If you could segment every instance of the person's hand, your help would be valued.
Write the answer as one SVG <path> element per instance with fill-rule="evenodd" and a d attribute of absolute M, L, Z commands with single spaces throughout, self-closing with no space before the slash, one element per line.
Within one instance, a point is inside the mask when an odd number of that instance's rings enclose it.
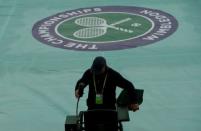
<path fill-rule="evenodd" d="M 78 98 L 82 97 L 83 95 L 83 93 L 85 85 L 84 83 L 79 83 L 78 87 L 75 91 L 75 97 Z"/>
<path fill-rule="evenodd" d="M 75 97 L 78 98 L 82 97 L 83 95 L 83 90 L 84 89 L 80 88 L 76 90 L 75 91 Z"/>
<path fill-rule="evenodd" d="M 75 97 L 78 98 L 80 97 L 79 89 L 75 90 Z"/>
<path fill-rule="evenodd" d="M 138 110 L 139 110 L 139 104 L 130 104 L 129 106 L 130 107 L 128 108 L 134 112 Z"/>

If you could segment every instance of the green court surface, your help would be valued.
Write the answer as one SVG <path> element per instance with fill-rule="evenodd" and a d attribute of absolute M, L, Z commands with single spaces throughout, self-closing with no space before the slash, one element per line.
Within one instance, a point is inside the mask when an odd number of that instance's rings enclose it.
<path fill-rule="evenodd" d="M 131 121 L 124 124 L 124 131 L 201 131 L 201 34 L 201 28 L 200 24 L 201 18 L 201 0 L 100 0 L 20 0 L 0 0 L 0 131 L 64 131 L 64 124 L 66 115 L 75 114 L 76 102 L 74 95 L 74 88 L 77 81 L 85 70 L 91 66 L 94 57 L 99 56 L 103 56 L 107 59 L 108 65 L 121 73 L 126 78 L 132 82 L 136 88 L 145 89 L 144 101 L 137 113 L 130 112 Z M 136 48 L 129 48 L 121 50 L 99 51 L 84 51 L 56 48 L 43 43 L 32 36 L 32 29 L 35 23 L 43 19 L 61 12 L 83 8 L 95 7 L 97 6 L 133 6 L 161 10 L 175 17 L 178 23 L 178 28 L 173 34 L 161 40 L 148 45 L 140 46 Z M 108 27 L 107 33 L 101 28 L 97 27 L 92 31 L 97 30 L 103 34 L 98 38 L 89 39 L 95 41 L 109 41 L 114 39 L 132 37 L 116 30 Z M 64 27 L 69 28 L 73 26 L 68 24 L 63 23 L 59 28 L 62 34 L 67 36 L 80 29 L 76 27 L 69 31 L 63 30 Z M 80 102 L 80 110 L 86 110 L 85 101 L 87 94 L 87 89 L 84 95 Z M 146 23 L 147 27 L 143 26 L 135 35 L 140 35 L 150 27 Z M 106 19 L 111 19 L 109 25 L 115 18 L 105 18 L 106 16 L 101 16 Z M 118 34 L 110 36 L 111 32 Z M 104 33 L 108 36 L 101 38 Z M 78 34 L 80 40 L 83 35 Z M 72 39 L 76 36 L 71 35 Z M 117 93 L 121 90 L 117 89 Z"/>

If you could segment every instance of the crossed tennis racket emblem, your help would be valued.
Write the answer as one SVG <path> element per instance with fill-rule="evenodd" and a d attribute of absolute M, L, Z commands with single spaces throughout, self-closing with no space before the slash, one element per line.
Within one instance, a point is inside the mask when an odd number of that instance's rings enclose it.
<path fill-rule="evenodd" d="M 133 30 L 123 28 L 115 26 L 117 25 L 128 21 L 132 19 L 130 18 L 126 18 L 116 22 L 109 25 L 108 25 L 106 20 L 102 18 L 96 17 L 83 17 L 75 20 L 75 24 L 85 27 L 85 28 L 80 29 L 76 31 L 73 33 L 74 37 L 85 39 L 89 38 L 93 38 L 102 36 L 107 33 L 107 29 L 109 28 L 120 31 L 127 33 L 133 33 Z"/>

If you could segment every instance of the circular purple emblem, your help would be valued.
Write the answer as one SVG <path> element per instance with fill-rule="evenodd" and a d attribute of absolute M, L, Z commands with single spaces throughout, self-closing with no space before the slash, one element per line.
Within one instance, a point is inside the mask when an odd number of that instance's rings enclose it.
<path fill-rule="evenodd" d="M 34 24 L 32 31 L 33 36 L 42 43 L 59 48 L 74 50 L 85 51 L 105 51 L 118 50 L 138 47 L 154 43 L 163 39 L 169 36 L 175 32 L 178 27 L 178 23 L 175 17 L 165 12 L 159 10 L 139 7 L 127 6 L 102 6 L 100 7 L 93 7 L 83 8 L 62 12 L 46 18 L 41 20 Z"/>

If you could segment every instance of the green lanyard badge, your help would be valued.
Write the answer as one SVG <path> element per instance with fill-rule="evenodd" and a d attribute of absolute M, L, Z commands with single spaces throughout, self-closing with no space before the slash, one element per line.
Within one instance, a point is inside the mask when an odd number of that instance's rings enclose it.
<path fill-rule="evenodd" d="M 95 79 L 95 75 L 93 75 L 94 87 L 95 87 L 96 97 L 96 101 L 95 99 L 96 104 L 101 105 L 99 104 L 103 104 L 103 94 L 106 82 L 107 77 L 107 73 L 104 80 L 103 87 L 101 93 L 97 93 L 97 89 Z"/>
<path fill-rule="evenodd" d="M 96 94 L 96 104 L 103 104 L 103 95 L 101 94 Z"/>

